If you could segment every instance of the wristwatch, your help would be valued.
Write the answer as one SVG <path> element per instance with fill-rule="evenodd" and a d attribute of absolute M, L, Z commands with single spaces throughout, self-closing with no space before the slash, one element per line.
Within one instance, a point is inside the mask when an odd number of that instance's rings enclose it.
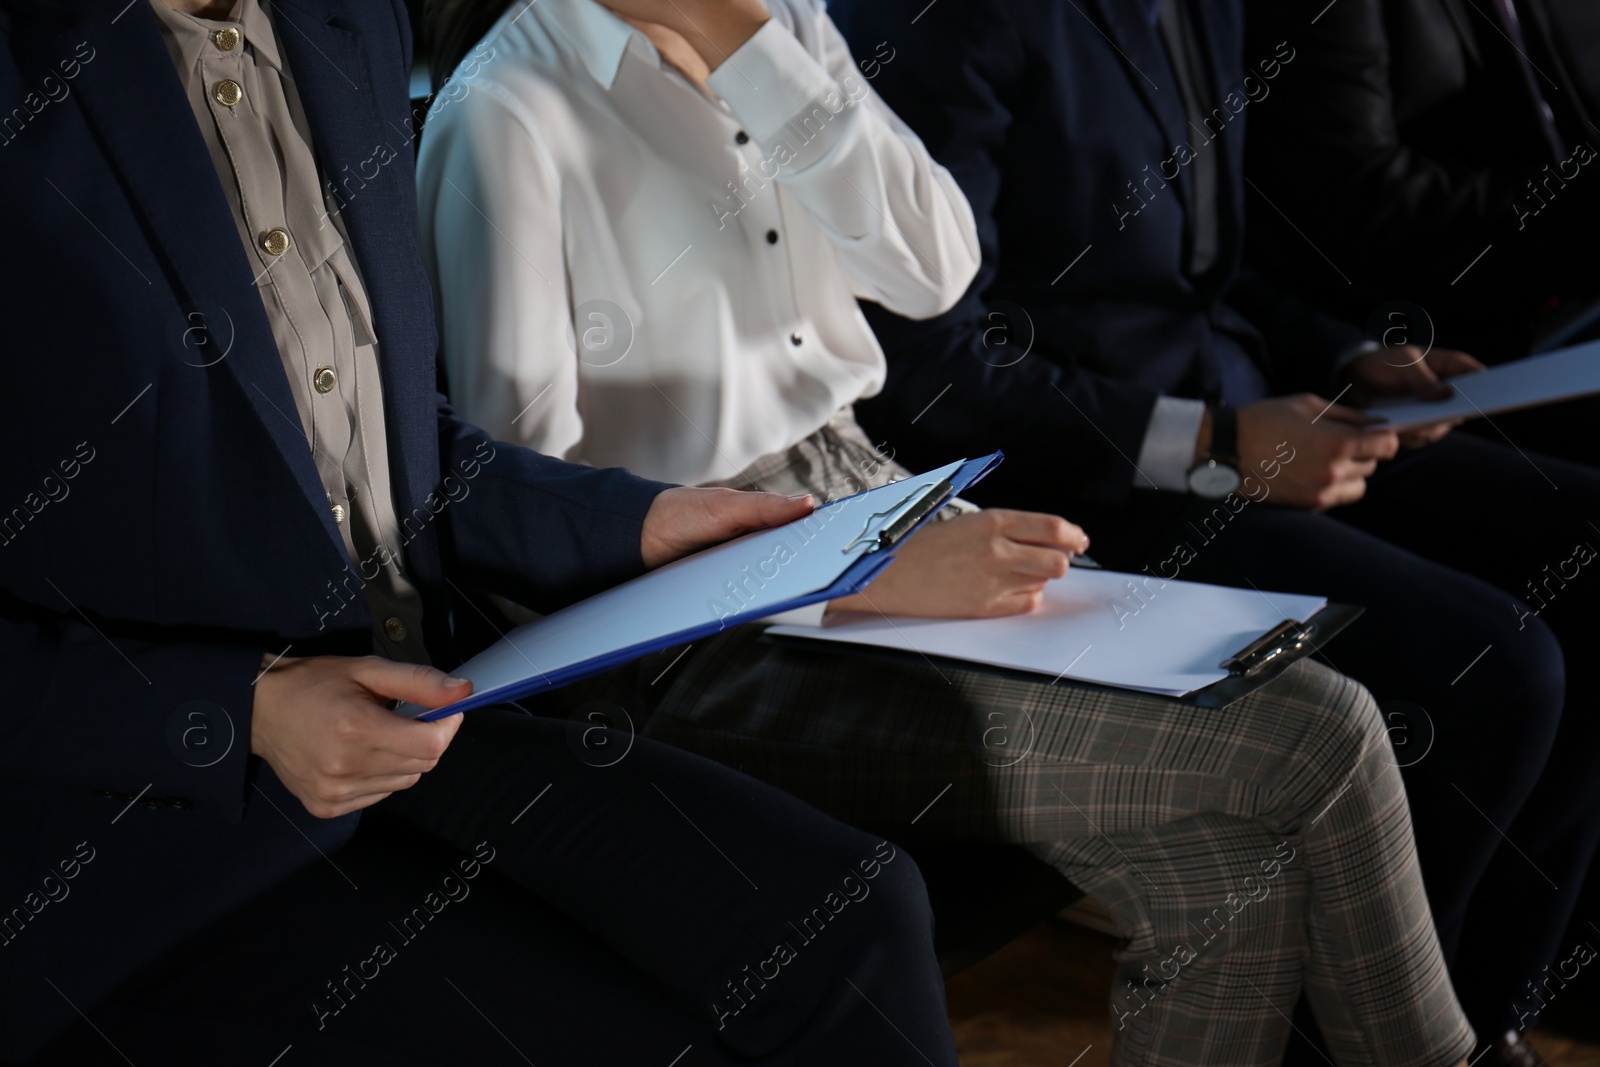
<path fill-rule="evenodd" d="M 1187 480 L 1190 492 L 1199 497 L 1210 499 L 1222 499 L 1235 491 L 1241 485 L 1237 440 L 1237 414 L 1234 408 L 1220 405 L 1208 405 L 1211 427 L 1209 447 L 1202 459 L 1188 472 Z"/>

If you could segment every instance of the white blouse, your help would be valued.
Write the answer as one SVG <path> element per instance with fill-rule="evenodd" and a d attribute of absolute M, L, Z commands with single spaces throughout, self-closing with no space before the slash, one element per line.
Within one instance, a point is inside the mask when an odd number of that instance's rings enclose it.
<path fill-rule="evenodd" d="M 841 408 L 882 388 L 883 353 L 855 303 L 859 296 L 919 319 L 944 312 L 962 296 L 980 264 L 973 215 L 953 179 L 872 90 L 819 0 L 767 0 L 773 18 L 710 76 L 711 98 L 665 63 L 649 39 L 593 0 L 518 0 L 442 90 L 423 136 L 417 172 L 423 251 L 435 281 L 442 347 L 452 398 L 464 416 L 496 435 L 559 457 L 689 484 L 725 478 L 809 435 Z"/>

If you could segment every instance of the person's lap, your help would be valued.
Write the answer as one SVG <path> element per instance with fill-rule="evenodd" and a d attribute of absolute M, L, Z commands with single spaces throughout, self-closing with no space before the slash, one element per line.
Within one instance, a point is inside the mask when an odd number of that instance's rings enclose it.
<path fill-rule="evenodd" d="M 292 1046 L 287 1063 L 335 1066 L 438 1067 L 445 1064 L 518 1065 L 548 1061 L 602 1065 L 641 1059 L 668 1061 L 691 1044 L 698 1046 L 683 1062 L 729 1063 L 682 1009 L 596 938 L 487 867 L 468 880 L 457 866 L 467 855 L 405 828 L 379 829 L 380 819 L 368 817 L 351 846 L 313 865 L 220 927 L 213 929 L 89 1014 L 94 1026 L 79 1026 L 38 1063 L 93 1067 L 131 1062 L 201 1067 L 222 1063 L 267 1063 Z"/>
<path fill-rule="evenodd" d="M 839 816 L 914 846 L 983 840 L 1025 844 L 1106 905 L 1129 940 L 1118 956 L 1129 979 L 1151 977 L 1176 943 L 1194 938 L 1193 921 L 1256 880 L 1276 849 L 1302 855 L 1257 906 L 1148 1010 L 1134 1011 L 1119 1035 L 1121 1062 L 1155 1061 L 1203 1048 L 1217 1062 L 1275 1061 L 1288 1026 L 1270 1004 L 1291 1005 L 1309 956 L 1318 962 L 1317 993 L 1347 1042 L 1373 1041 L 1402 1063 L 1407 1039 L 1428 1054 L 1459 1046 L 1461 1032 L 1444 1026 L 1448 996 L 1406 824 L 1405 800 L 1374 708 L 1362 689 L 1317 663 L 1298 664 L 1273 683 L 1225 709 L 1206 708 L 1157 697 L 907 660 L 891 660 L 763 641 L 757 627 L 743 627 L 698 645 L 675 666 L 676 682 L 649 709 L 646 734 L 703 753 L 796 793 Z M 1337 988 L 1323 979 L 1334 957 L 1356 976 Z M 1326 923 L 1307 950 L 1310 899 Z M 1340 866 L 1353 849 L 1368 858 L 1357 878 Z M 1370 981 L 1385 991 L 1355 1009 Z"/>
<path fill-rule="evenodd" d="M 1170 577 L 1326 596 L 1366 606 L 1367 613 L 1323 652 L 1325 660 L 1370 687 L 1385 711 L 1406 778 L 1419 849 L 1447 953 L 1471 931 L 1458 973 L 1536 976 L 1539 960 L 1550 958 L 1566 911 L 1594 848 L 1600 744 L 1588 658 L 1593 598 L 1582 593 L 1583 572 L 1543 601 L 1547 609 L 1535 616 L 1527 584 L 1571 559 L 1576 541 L 1600 538 L 1586 522 L 1600 511 L 1600 474 L 1589 467 L 1459 434 L 1388 464 L 1373 478 L 1365 501 L 1321 515 L 1254 502 L 1237 509 L 1196 500 L 1154 541 L 1122 515 L 1091 512 L 1083 518 L 1103 563 Z M 1489 1011 L 1467 983 L 1457 982 L 1471 1011 Z M 1565 671 L 1560 646 L 1579 653 L 1575 670 Z M 1524 857 L 1504 847 L 1501 827 Z M 1569 673 L 1579 685 L 1567 692 L 1562 679 Z M 1121 540 L 1140 547 L 1119 553 Z"/>
<path fill-rule="evenodd" d="M 1323 667 L 1306 665 L 1228 709 L 1205 708 L 1156 696 L 915 660 L 886 658 L 765 640 L 759 627 L 741 627 L 696 646 L 677 667 L 680 677 L 646 709 L 645 734 L 734 764 L 851 822 L 908 842 L 1044 841 L 1084 836 L 1214 811 L 1250 817 L 1274 818 L 1240 782 L 1273 783 L 1292 774 L 1275 760 L 1316 736 L 1357 735 L 1363 716 L 1347 707 L 1360 691 Z M 1140 768 L 1165 779 L 1137 812 L 1097 811 L 1089 797 L 1106 790 L 1119 768 Z M 1340 756 L 1330 753 L 1330 766 L 1298 767 L 1279 804 L 1309 803 L 1333 782 Z M 1076 787 L 1088 809 L 1074 812 L 1054 791 L 1064 781 Z"/>
<path fill-rule="evenodd" d="M 698 1063 L 834 1062 L 846 1043 L 881 1062 L 954 1063 L 924 892 L 910 857 L 746 777 L 695 756 L 624 734 L 612 734 L 603 760 L 561 721 L 503 709 L 472 712 L 438 769 L 370 814 L 352 847 L 328 857 L 187 947 L 91 1013 L 119 1047 L 138 1046 L 153 1063 L 267 1062 L 283 1047 L 348 1063 L 350 1048 L 362 1048 L 361 1063 L 437 1064 L 673 1062 Z M 121 1062 L 93 1027 L 79 1027 L 46 1063 Z M 213 1041 L 226 1039 L 241 1055 L 219 1057 Z"/>
<path fill-rule="evenodd" d="M 1544 909 L 1555 915 L 1571 915 L 1600 836 L 1600 676 L 1592 654 L 1600 635 L 1600 576 L 1589 572 L 1600 545 L 1600 468 L 1519 446 L 1520 430 L 1513 425 L 1504 444 L 1460 433 L 1396 466 L 1377 482 L 1370 505 L 1353 508 L 1349 521 L 1488 582 L 1505 592 L 1501 609 L 1518 620 L 1512 639 L 1528 639 L 1528 623 L 1535 617 L 1549 625 L 1563 650 L 1564 714 L 1540 783 L 1506 831 L 1507 839 L 1534 861 L 1519 863 L 1510 856 L 1476 894 L 1459 960 L 1463 973 L 1516 975 L 1517 984 L 1538 978 L 1541 967 L 1566 951 L 1558 931 L 1547 932 L 1533 951 L 1497 935 L 1509 910 Z M 1469 981 L 1460 983 L 1463 1001 L 1473 1013 L 1498 1012 L 1508 1025 L 1515 1015 L 1508 1004 Z M 1571 426 L 1579 410 L 1545 412 L 1550 427 Z M 1544 436 L 1545 443 L 1558 444 L 1562 435 Z M 1583 453 L 1573 438 L 1571 455 Z M 1444 506 L 1429 506 L 1433 494 Z"/>
<path fill-rule="evenodd" d="M 1500 444 L 1512 444 L 1528 451 L 1600 468 L 1600 396 L 1588 396 L 1549 406 L 1501 413 L 1488 418 L 1471 420 L 1458 431 Z M 1584 917 L 1600 913 L 1600 874 L 1591 869 L 1567 933 L 1562 939 L 1563 959 L 1571 945 L 1594 936 Z M 1569 690 L 1600 693 L 1600 664 L 1587 654 L 1566 656 Z M 1600 549 L 1600 529 L 1586 527 L 1588 533 L 1580 535 L 1592 549 Z M 1592 599 L 1574 598 L 1581 609 L 1594 607 Z M 1550 562 L 1557 567 L 1570 556 L 1570 552 Z M 1592 328 L 1573 343 L 1592 339 Z M 1600 515 L 1592 519 L 1600 526 Z M 1539 818 L 1536 811 L 1528 821 Z"/>
<path fill-rule="evenodd" d="M 1467 422 L 1456 432 L 1495 443 L 1600 468 L 1600 395 L 1578 398 L 1550 406 L 1506 412 Z"/>

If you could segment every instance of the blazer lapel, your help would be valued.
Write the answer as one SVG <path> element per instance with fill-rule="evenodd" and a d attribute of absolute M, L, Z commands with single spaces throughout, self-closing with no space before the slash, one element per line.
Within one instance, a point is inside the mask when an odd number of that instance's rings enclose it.
<path fill-rule="evenodd" d="M 1439 5 L 1454 25 L 1462 47 L 1470 62 L 1475 66 L 1482 65 L 1482 58 L 1468 14 L 1463 8 L 1460 0 L 1438 0 Z"/>
<path fill-rule="evenodd" d="M 236 239 L 237 227 L 215 169 L 155 21 L 140 0 L 135 0 L 114 16 L 106 6 L 90 10 L 58 38 L 62 43 L 87 39 L 95 51 L 95 62 L 84 65 L 77 83 L 77 96 L 137 208 L 148 221 L 148 232 L 167 260 L 171 282 L 192 321 L 217 329 L 216 317 L 222 313 L 232 324 L 232 346 L 213 372 L 233 375 L 335 546 L 340 543 L 245 252 Z"/>
<path fill-rule="evenodd" d="M 1148 20 L 1144 4 L 1138 0 L 1088 0 L 1100 14 L 1100 30 L 1105 34 L 1129 69 L 1129 79 L 1145 105 L 1159 124 L 1168 142 L 1168 148 L 1191 141 L 1193 135 L 1188 133 L 1181 94 L 1170 76 L 1170 69 L 1156 29 Z"/>
<path fill-rule="evenodd" d="M 1567 139 L 1584 126 L 1596 130 L 1593 120 L 1598 116 L 1590 115 L 1568 65 L 1556 43 L 1548 13 L 1541 3 L 1524 3 L 1516 6 L 1522 21 L 1523 35 L 1533 53 L 1533 61 L 1548 72 L 1555 85 L 1554 90 L 1546 89 L 1542 78 L 1540 87 L 1551 94 L 1546 99 L 1556 111 L 1558 129 Z"/>

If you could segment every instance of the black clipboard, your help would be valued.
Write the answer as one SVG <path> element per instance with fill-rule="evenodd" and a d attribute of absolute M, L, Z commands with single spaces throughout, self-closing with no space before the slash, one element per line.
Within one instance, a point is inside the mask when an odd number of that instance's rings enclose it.
<path fill-rule="evenodd" d="M 1317 651 L 1364 613 L 1365 607 L 1331 602 L 1305 620 L 1287 620 L 1231 655 L 1218 666 L 1229 668 L 1229 676 L 1180 697 L 1068 679 L 1086 689 L 1133 693 L 1161 700 L 1210 708 L 1225 708 L 1279 677 L 1288 666 Z M 869 659 L 899 661 L 914 664 L 933 664 L 1032 681 L 1047 677 L 1037 672 L 899 649 L 841 642 L 823 642 L 796 636 L 764 634 L 760 640 L 774 644 L 817 651 L 824 649 L 830 654 L 862 656 Z"/>
<path fill-rule="evenodd" d="M 1205 707 L 1224 708 L 1278 677 L 1291 664 L 1314 652 L 1320 652 L 1323 645 L 1341 632 L 1365 612 L 1365 607 L 1331 602 L 1304 621 L 1288 620 L 1218 665 L 1229 667 L 1230 676 L 1176 700 Z"/>

